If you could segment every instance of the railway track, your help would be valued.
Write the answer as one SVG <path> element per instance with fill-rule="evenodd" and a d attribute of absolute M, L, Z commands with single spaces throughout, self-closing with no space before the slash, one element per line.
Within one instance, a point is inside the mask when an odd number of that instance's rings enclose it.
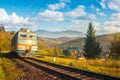
<path fill-rule="evenodd" d="M 61 79 L 59 77 L 55 76 L 44 71 L 35 67 L 34 65 L 31 65 L 22 60 L 23 59 L 17 58 L 13 58 L 12 61 L 17 62 L 17 66 L 23 70 L 26 74 L 24 76 L 20 77 L 19 76 L 17 80 L 54 80 Z"/>
<path fill-rule="evenodd" d="M 30 65 L 34 66 L 39 69 L 41 69 L 48 73 L 58 76 L 62 79 L 60 80 L 120 80 L 120 78 L 110 76 L 101 74 L 95 73 L 88 71 L 81 70 L 72 68 L 59 65 L 51 63 L 45 62 L 46 61 L 41 61 L 36 59 L 30 58 L 26 58 L 28 59 L 21 59 L 21 60 Z"/>

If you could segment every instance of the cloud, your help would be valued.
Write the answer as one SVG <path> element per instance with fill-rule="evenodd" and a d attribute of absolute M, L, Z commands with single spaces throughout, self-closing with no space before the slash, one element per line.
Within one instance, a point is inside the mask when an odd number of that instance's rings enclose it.
<path fill-rule="evenodd" d="M 120 0 L 109 0 L 108 3 L 108 7 L 113 10 L 120 11 Z"/>
<path fill-rule="evenodd" d="M 96 13 L 100 16 L 106 16 L 101 10 L 93 5 L 91 5 L 90 8 L 94 10 L 95 12 L 96 10 Z"/>
<path fill-rule="evenodd" d="M 75 18 L 74 19 L 87 20 L 94 20 L 92 21 L 97 20 L 96 15 L 92 14 L 89 14 Z"/>
<path fill-rule="evenodd" d="M 70 0 L 59 0 L 59 3 L 52 4 L 48 5 L 48 9 L 45 10 L 39 13 L 40 14 L 36 16 L 31 19 L 28 17 L 23 17 L 18 15 L 14 12 L 10 14 L 9 14 L 4 10 L 6 9 L 0 8 L 0 23 L 2 23 L 9 28 L 12 27 L 30 27 L 36 27 L 40 29 L 40 23 L 41 25 L 42 21 L 48 23 L 49 25 L 49 22 L 63 22 L 61 21 L 67 22 L 67 19 L 69 19 L 68 22 L 72 22 L 68 25 L 68 23 L 64 25 L 68 26 L 71 25 L 68 29 L 81 31 L 85 33 L 88 27 L 89 21 L 92 21 L 93 25 L 96 30 L 97 34 L 102 33 L 100 34 L 105 33 L 120 32 L 120 9 L 119 0 L 109 0 L 108 3 L 105 4 L 106 1 L 105 0 L 101 0 L 100 4 L 103 9 L 108 8 L 118 11 L 119 12 L 113 13 L 112 11 L 112 13 L 109 20 L 104 22 L 99 22 L 99 19 L 98 21 L 97 18 L 98 15 L 98 19 L 102 16 L 107 16 L 102 10 L 101 8 L 98 8 L 93 5 L 91 5 L 91 8 L 97 13 L 93 14 L 85 11 L 87 9 L 85 9 L 86 7 L 82 5 L 77 6 L 76 8 L 70 11 L 63 12 L 62 13 L 60 9 L 66 8 L 67 4 L 65 4 L 70 2 Z"/>
<path fill-rule="evenodd" d="M 66 29 L 71 30 L 80 31 L 84 33 L 85 33 L 87 29 L 89 21 L 88 20 L 84 20 L 77 19 L 73 20 L 72 21 L 72 25 Z"/>
<path fill-rule="evenodd" d="M 96 20 L 97 19 L 95 15 L 93 14 L 89 14 L 88 17 L 90 20 Z"/>
<path fill-rule="evenodd" d="M 85 7 L 81 5 L 79 6 L 75 9 L 66 13 L 66 16 L 71 16 L 69 17 L 75 18 L 86 15 L 85 8 Z"/>
<path fill-rule="evenodd" d="M 105 0 L 101 0 L 100 3 L 101 6 L 104 10 L 106 7 Z"/>
<path fill-rule="evenodd" d="M 61 3 L 51 4 L 48 6 L 50 10 L 58 10 L 65 7 L 67 5 L 63 2 L 59 2 Z"/>
<path fill-rule="evenodd" d="M 116 13 L 114 13 L 111 15 L 112 19 L 113 20 L 120 21 L 120 12 Z"/>
<path fill-rule="evenodd" d="M 108 33 L 111 33 L 120 32 L 120 25 L 119 21 L 109 21 L 111 22 L 107 21 L 104 23 L 104 28 L 102 29 Z"/>
<path fill-rule="evenodd" d="M 22 22 L 23 20 L 23 18 L 16 15 L 17 14 L 13 12 L 12 15 L 8 15 L 6 11 L 2 8 L 0 8 L 0 22 L 2 23 L 6 23 L 17 24 Z"/>
<path fill-rule="evenodd" d="M 107 16 L 102 12 L 97 12 L 98 15 L 103 16 Z"/>
<path fill-rule="evenodd" d="M 53 21 L 57 22 L 64 21 L 64 17 L 62 12 L 57 11 L 45 10 L 45 11 L 40 13 L 39 16 L 42 21 Z"/>
<path fill-rule="evenodd" d="M 69 30 L 73 30 L 83 32 L 85 34 L 86 34 L 88 27 L 88 26 L 90 22 L 89 20 L 81 20 L 75 19 L 77 20 L 73 20 L 73 24 L 67 29 Z M 95 30 L 96 30 L 96 34 L 99 35 L 100 35 L 102 31 L 101 24 L 100 22 L 96 21 L 92 21 L 92 24 Z"/>
<path fill-rule="evenodd" d="M 74 21 L 74 19 L 85 20 L 96 20 L 96 18 L 97 20 L 96 15 L 88 13 L 85 11 L 85 7 L 81 5 L 79 5 L 79 6 L 71 11 L 66 12 L 65 15 L 66 16 L 73 19 Z"/>
<path fill-rule="evenodd" d="M 67 5 L 65 4 L 70 3 L 70 0 L 60 0 L 59 3 L 51 4 L 48 5 L 48 8 L 51 10 L 58 10 L 66 7 Z"/>
<path fill-rule="evenodd" d="M 20 16 L 16 15 L 16 13 L 14 11 L 11 15 L 7 15 L 9 14 L 2 8 L 0 8 L 0 14 L 1 18 L 0 16 L 0 22 L 5 23 L 17 24 L 21 24 L 26 23 L 28 22 L 28 18 L 24 18 Z"/>
<path fill-rule="evenodd" d="M 0 22 L 8 22 L 10 18 L 6 11 L 2 8 L 0 8 Z"/>
<path fill-rule="evenodd" d="M 120 12 L 116 13 L 113 13 L 111 16 L 111 20 L 109 21 L 105 21 L 103 24 L 104 28 L 103 26 L 103 31 L 106 31 L 107 33 L 110 32 L 108 33 L 120 32 L 120 21 L 119 23 L 120 19 Z"/>
<path fill-rule="evenodd" d="M 22 28 L 26 27 L 24 28 L 30 27 L 34 27 L 32 26 L 37 27 L 38 26 L 35 19 L 33 20 L 32 18 L 30 21 L 29 17 L 22 18 L 24 17 L 19 16 L 14 12 L 10 15 L 4 10 L 6 9 L 0 8 L 0 23 L 5 25 L 6 28 L 14 28 L 12 29 L 16 28 L 14 29 L 18 28 Z"/>
<path fill-rule="evenodd" d="M 28 22 L 28 18 L 24 18 L 17 15 L 16 14 L 14 11 L 10 17 L 9 15 L 10 19 L 10 22 L 13 24 L 24 24 L 22 23 L 26 24 Z"/>
<path fill-rule="evenodd" d="M 95 21 L 92 20 L 93 26 L 96 31 L 97 36 L 98 35 L 110 33 L 120 32 L 120 21 L 119 23 L 120 19 L 120 13 L 115 13 L 111 15 L 111 20 L 103 22 Z M 72 20 L 72 25 L 67 29 L 80 31 L 86 33 L 87 29 L 88 29 L 88 25 L 90 21 L 86 19 L 87 20 L 76 19 Z"/>
<path fill-rule="evenodd" d="M 92 23 L 94 28 L 97 32 L 95 33 L 100 34 L 101 28 L 101 23 L 97 21 L 93 21 Z"/>

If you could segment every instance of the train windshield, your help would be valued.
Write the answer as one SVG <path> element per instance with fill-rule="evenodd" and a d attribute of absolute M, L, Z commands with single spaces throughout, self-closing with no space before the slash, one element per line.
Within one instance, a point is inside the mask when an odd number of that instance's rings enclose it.
<path fill-rule="evenodd" d="M 32 33 L 27 33 L 23 32 L 25 33 L 22 32 L 20 33 L 19 34 L 19 38 L 22 39 L 33 39 L 31 40 L 36 39 L 36 34 Z"/>
<path fill-rule="evenodd" d="M 29 38 L 33 38 L 32 39 L 37 37 L 34 35 L 29 35 Z"/>
<path fill-rule="evenodd" d="M 20 37 L 22 38 L 26 38 L 28 36 L 24 34 L 21 34 Z"/>

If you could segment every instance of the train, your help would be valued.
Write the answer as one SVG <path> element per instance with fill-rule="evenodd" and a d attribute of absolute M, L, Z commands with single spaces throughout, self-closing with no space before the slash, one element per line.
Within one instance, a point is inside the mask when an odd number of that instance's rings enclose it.
<path fill-rule="evenodd" d="M 17 31 L 11 40 L 11 50 L 12 52 L 16 52 L 20 57 L 32 57 L 37 53 L 38 49 L 38 44 L 37 37 L 36 33 L 31 31 L 32 30 L 21 28 L 18 32 Z"/>

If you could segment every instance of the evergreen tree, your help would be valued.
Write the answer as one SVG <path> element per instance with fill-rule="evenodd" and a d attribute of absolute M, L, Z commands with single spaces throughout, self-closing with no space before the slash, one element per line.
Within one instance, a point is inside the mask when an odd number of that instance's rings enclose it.
<path fill-rule="evenodd" d="M 111 49 L 110 56 L 111 58 L 116 59 L 120 59 L 120 33 L 116 33 L 118 34 L 115 34 L 114 40 L 111 42 L 111 46 L 110 51 Z"/>
<path fill-rule="evenodd" d="M 92 25 L 92 23 L 89 23 L 89 25 L 86 37 L 85 41 L 85 45 L 84 48 L 85 54 L 84 54 L 86 58 L 91 59 L 93 59 L 98 58 L 98 57 L 100 54 L 102 50 L 102 48 L 100 44 L 100 42 L 95 35 L 95 31 Z"/>

